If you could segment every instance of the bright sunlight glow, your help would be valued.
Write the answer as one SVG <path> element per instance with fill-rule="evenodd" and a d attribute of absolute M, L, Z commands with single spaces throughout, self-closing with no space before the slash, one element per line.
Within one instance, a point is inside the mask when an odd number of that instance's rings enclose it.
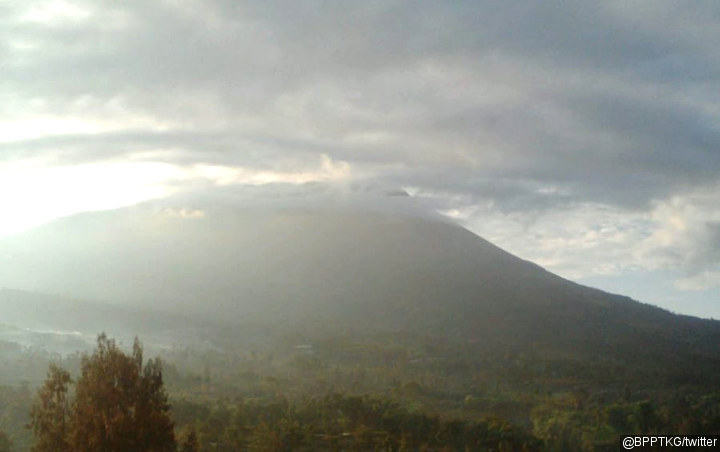
<path fill-rule="evenodd" d="M 86 211 L 110 209 L 132 204 L 149 199 L 168 195 L 171 190 L 164 183 L 178 176 L 179 169 L 173 165 L 153 162 L 129 162 L 127 163 L 98 163 L 68 166 L 44 167 L 30 163 L 22 165 L 0 165 L 0 236 L 15 233 L 65 215 Z"/>

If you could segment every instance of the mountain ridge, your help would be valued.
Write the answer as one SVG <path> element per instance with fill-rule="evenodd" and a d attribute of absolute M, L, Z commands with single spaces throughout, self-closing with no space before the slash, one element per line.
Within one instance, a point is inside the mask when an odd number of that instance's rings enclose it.
<path fill-rule="evenodd" d="M 387 212 L 358 212 L 327 209 L 253 209 L 224 208 L 204 210 L 202 215 L 182 216 L 162 204 L 151 203 L 129 208 L 70 217 L 0 242 L 0 256 L 14 256 L 0 260 L 4 286 L 25 288 L 34 283 L 37 291 L 71 294 L 75 298 L 123 303 L 145 300 L 153 311 L 220 325 L 229 332 L 250 325 L 281 331 L 299 330 L 329 335 L 408 332 L 469 341 L 484 349 L 537 350 L 548 356 L 569 358 L 593 356 L 641 366 L 665 359 L 670 350 L 678 367 L 689 370 L 698 361 L 703 363 L 697 374 L 720 369 L 720 322 L 679 315 L 623 297 L 576 284 L 506 252 L 458 225 L 435 218 Z"/>

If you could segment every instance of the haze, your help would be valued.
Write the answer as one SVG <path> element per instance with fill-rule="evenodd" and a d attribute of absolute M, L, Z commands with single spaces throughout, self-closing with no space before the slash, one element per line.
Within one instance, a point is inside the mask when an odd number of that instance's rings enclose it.
<path fill-rule="evenodd" d="M 291 198 L 315 197 L 315 190 L 346 194 L 405 190 L 425 211 L 442 213 L 503 248 L 563 276 L 680 312 L 711 318 L 720 315 L 720 181 L 720 88 L 717 76 L 720 65 L 720 5 L 711 1 L 574 2 L 558 4 L 530 1 L 497 4 L 486 2 L 364 2 L 360 3 L 228 1 L 109 2 L 109 1 L 3 1 L 0 12 L 0 233 L 6 236 L 72 213 L 116 208 L 222 186 L 248 198 L 278 191 Z M 179 207 L 203 211 L 212 205 L 197 204 Z"/>

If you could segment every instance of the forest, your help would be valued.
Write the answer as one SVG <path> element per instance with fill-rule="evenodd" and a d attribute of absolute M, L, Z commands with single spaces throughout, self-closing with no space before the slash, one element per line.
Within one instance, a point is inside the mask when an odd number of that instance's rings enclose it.
<path fill-rule="evenodd" d="M 545 355 L 542 351 L 490 350 L 479 353 L 477 345 L 429 336 L 393 334 L 388 335 L 315 337 L 284 333 L 250 344 L 226 342 L 223 346 L 201 349 L 178 347 L 162 351 L 159 357 L 144 362 L 141 343 L 127 348 L 102 334 L 94 351 L 61 356 L 29 348 L 5 347 L 3 359 L 15 373 L 14 383 L 5 375 L 0 390 L 0 451 L 49 450 L 179 450 L 183 451 L 290 450 L 532 450 L 573 451 L 617 450 L 623 435 L 709 434 L 720 431 L 720 393 L 713 381 L 685 380 L 682 369 L 669 368 L 662 363 L 637 369 L 624 363 L 579 356 L 563 357 Z M 103 447 L 91 438 L 100 427 L 84 424 L 102 418 L 115 420 L 102 428 L 122 432 L 117 438 L 138 442 L 112 444 L 110 432 Z M 93 406 L 92 400 L 104 400 L 104 406 Z M 61 432 L 51 426 L 64 425 Z"/>

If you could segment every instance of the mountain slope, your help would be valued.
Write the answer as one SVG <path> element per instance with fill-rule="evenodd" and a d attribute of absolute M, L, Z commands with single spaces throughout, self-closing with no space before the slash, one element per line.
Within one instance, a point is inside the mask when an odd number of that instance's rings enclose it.
<path fill-rule="evenodd" d="M 470 341 L 479 349 L 539 350 L 549 356 L 589 356 L 641 365 L 671 358 L 678 367 L 690 369 L 702 363 L 695 374 L 720 369 L 720 323 L 677 315 L 621 297 L 572 283 L 507 253 L 459 226 L 437 218 L 347 209 L 241 209 L 228 205 L 196 213 L 166 204 L 151 203 L 115 211 L 83 214 L 61 220 L 0 242 L 0 282 L 3 286 L 144 307 L 226 325 L 257 325 L 279 329 L 301 329 L 325 334 L 405 331 Z"/>

